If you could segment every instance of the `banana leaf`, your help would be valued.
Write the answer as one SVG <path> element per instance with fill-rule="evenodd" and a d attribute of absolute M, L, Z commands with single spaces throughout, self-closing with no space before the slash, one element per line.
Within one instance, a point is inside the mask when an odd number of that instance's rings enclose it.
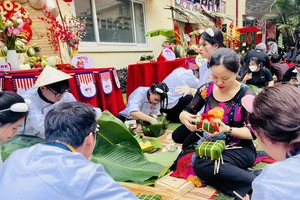
<path fill-rule="evenodd" d="M 144 34 L 144 36 L 154 37 L 156 36 L 160 36 L 158 35 L 168 37 L 175 36 L 175 33 L 173 29 L 158 29 L 156 30 L 150 31 Z"/>
<path fill-rule="evenodd" d="M 96 163 L 100 164 L 104 167 L 106 172 L 116 181 L 124 182 L 125 181 L 142 182 L 154 176 L 158 177 L 160 173 L 164 168 L 164 166 L 158 163 L 151 162 L 147 160 L 144 156 L 137 152 L 136 148 L 129 148 L 128 146 L 120 145 L 106 145 L 95 150 L 91 160 Z"/>
<path fill-rule="evenodd" d="M 136 195 L 138 199 L 139 200 L 162 200 L 162 196 L 157 194 L 138 194 Z"/>
<path fill-rule="evenodd" d="M 131 143 L 134 146 L 141 150 L 141 149 L 137 141 L 133 136 L 132 131 L 126 127 L 124 123 L 120 120 L 112 115 L 109 111 L 104 111 L 98 121 L 99 126 L 100 125 L 98 133 L 98 137 L 96 145 L 95 150 L 104 145 L 108 145 L 108 144 L 112 145 L 121 143 L 126 141 Z"/>
<path fill-rule="evenodd" d="M 139 121 L 142 127 L 142 130 L 145 136 L 156 137 L 158 137 L 164 134 L 168 127 L 169 123 L 167 120 L 165 115 L 161 115 L 156 118 L 158 122 L 157 124 L 151 124 L 148 122 L 147 122 L 140 120 Z"/>
<path fill-rule="evenodd" d="M 262 89 L 256 86 L 251 84 L 247 84 L 248 87 L 253 90 L 256 94 L 260 93 Z"/>
<path fill-rule="evenodd" d="M 174 162 L 177 158 L 179 154 L 177 153 L 179 152 L 158 152 L 154 154 L 146 154 L 147 159 L 152 162 L 156 162 L 161 164 L 165 166 L 165 167 L 169 167 L 173 165 Z"/>
<path fill-rule="evenodd" d="M 3 161 L 4 161 L 16 150 L 32 146 L 39 143 L 44 143 L 44 139 L 41 138 L 36 136 L 24 135 L 15 135 L 14 137 L 7 141 L 1 144 L 1 153 Z"/>

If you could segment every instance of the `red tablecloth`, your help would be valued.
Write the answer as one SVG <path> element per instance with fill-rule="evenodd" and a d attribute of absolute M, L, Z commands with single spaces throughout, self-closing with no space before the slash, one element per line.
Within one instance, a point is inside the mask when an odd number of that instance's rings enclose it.
<path fill-rule="evenodd" d="M 112 72 L 113 68 L 90 68 L 92 69 L 72 70 L 65 70 L 64 72 L 71 74 L 73 78 L 69 80 L 70 87 L 70 91 L 78 101 L 88 103 L 95 107 L 99 107 L 103 110 L 109 110 L 112 114 L 116 115 L 125 108 L 121 89 L 118 88 L 115 82 L 114 77 Z M 76 81 L 75 74 L 80 73 L 85 73 L 88 72 L 94 72 L 95 82 L 97 93 L 93 98 L 87 98 L 82 95 Z M 33 72 L 27 70 L 26 73 L 16 73 L 6 74 L 3 83 L 3 90 L 14 91 L 13 82 L 13 78 L 18 77 L 38 76 L 42 71 L 31 71 Z M 101 80 L 98 74 L 100 72 L 104 72 L 109 71 L 113 89 L 110 94 L 105 94 L 103 90 Z"/>
<path fill-rule="evenodd" d="M 126 89 L 127 99 L 129 96 L 137 87 L 142 86 L 150 86 L 154 83 L 163 81 L 173 70 L 180 67 L 184 67 L 187 68 L 187 61 L 190 59 L 184 58 L 182 59 L 178 59 L 171 61 L 152 62 L 148 63 L 136 64 L 132 64 L 128 66 L 127 83 Z"/>

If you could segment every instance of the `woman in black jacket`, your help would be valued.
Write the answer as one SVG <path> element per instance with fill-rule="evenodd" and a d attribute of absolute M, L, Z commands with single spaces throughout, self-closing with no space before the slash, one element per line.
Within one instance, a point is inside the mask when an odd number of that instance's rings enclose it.
<path fill-rule="evenodd" d="M 294 60 L 295 65 L 287 70 L 283 77 L 282 83 L 284 84 L 288 84 L 293 85 L 298 82 L 299 84 L 300 82 L 300 55 L 298 55 Z"/>

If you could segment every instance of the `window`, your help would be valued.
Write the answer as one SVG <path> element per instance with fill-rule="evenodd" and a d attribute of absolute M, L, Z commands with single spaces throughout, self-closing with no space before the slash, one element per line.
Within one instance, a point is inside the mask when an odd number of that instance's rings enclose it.
<path fill-rule="evenodd" d="M 76 15 L 82 17 L 87 17 L 87 24 L 86 28 L 87 34 L 82 40 L 86 42 L 109 43 L 121 43 L 142 44 L 146 44 L 146 39 L 144 35 L 145 31 L 145 2 L 140 0 L 74 0 Z"/>

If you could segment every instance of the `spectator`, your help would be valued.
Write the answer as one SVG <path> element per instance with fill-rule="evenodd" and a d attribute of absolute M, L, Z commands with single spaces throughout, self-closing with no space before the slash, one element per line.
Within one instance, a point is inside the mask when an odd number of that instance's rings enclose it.
<path fill-rule="evenodd" d="M 251 58 L 253 57 L 257 57 L 262 62 L 263 66 L 269 69 L 270 67 L 270 60 L 267 54 L 266 53 L 266 45 L 263 43 L 259 43 L 254 50 L 252 50 L 246 53 L 244 57 L 243 58 L 243 62 L 244 60 L 245 66 L 243 72 L 244 72 L 249 69 L 249 63 Z"/>
<path fill-rule="evenodd" d="M 288 69 L 284 75 L 282 81 L 283 84 L 287 84 L 287 83 L 291 85 L 293 85 L 298 82 L 300 82 L 300 55 L 298 55 L 294 60 L 294 66 Z"/>
<path fill-rule="evenodd" d="M 267 53 L 270 58 L 273 54 L 278 54 L 278 46 L 275 39 L 270 37 L 267 39 L 268 50 Z"/>
<path fill-rule="evenodd" d="M 281 62 L 281 60 L 282 60 L 280 55 L 278 54 L 273 54 L 271 58 L 272 64 L 270 68 L 271 73 L 275 75 L 277 80 L 276 81 L 277 83 L 281 83 L 283 78 L 283 76 L 288 69 L 288 64 L 284 62 Z"/>
<path fill-rule="evenodd" d="M 249 84 L 254 85 L 260 88 L 262 88 L 268 86 L 273 86 L 274 84 L 273 78 L 271 73 L 270 70 L 262 66 L 262 64 L 260 60 L 256 57 L 252 57 L 249 62 L 249 69 L 245 71 L 242 77 L 242 82 L 246 84 Z"/>

